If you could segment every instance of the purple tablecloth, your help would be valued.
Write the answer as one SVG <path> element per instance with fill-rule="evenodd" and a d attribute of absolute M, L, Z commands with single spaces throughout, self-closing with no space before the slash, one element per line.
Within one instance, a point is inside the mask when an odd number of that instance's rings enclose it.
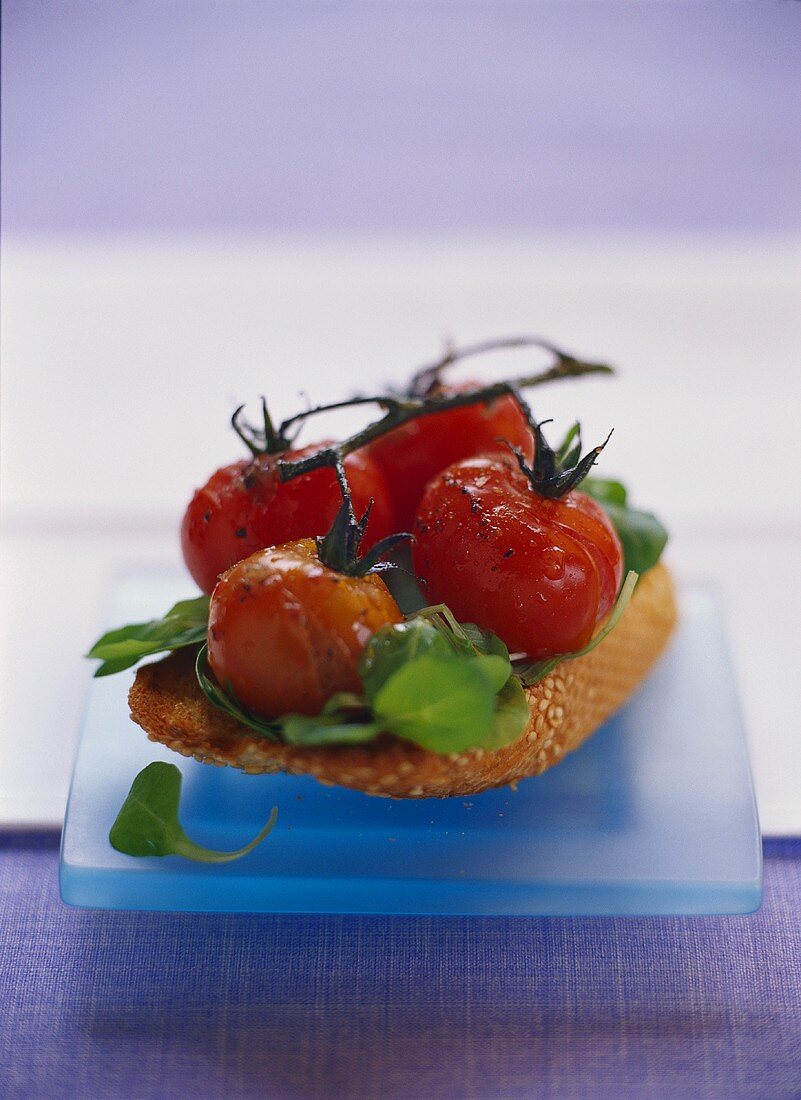
<path fill-rule="evenodd" d="M 82 911 L 62 906 L 57 891 L 57 837 L 4 835 L 0 849 L 0 1094 L 5 1098 L 40 1097 L 473 1097 L 592 1096 L 801 1097 L 801 841 L 772 841 L 766 847 L 764 905 L 750 917 L 663 919 L 481 919 L 195 915 Z"/>

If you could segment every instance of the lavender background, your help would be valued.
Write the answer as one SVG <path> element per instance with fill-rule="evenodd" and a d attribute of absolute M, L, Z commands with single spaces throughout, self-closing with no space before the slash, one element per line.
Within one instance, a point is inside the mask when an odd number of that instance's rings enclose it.
<path fill-rule="evenodd" d="M 801 227 L 801 4 L 785 0 L 753 2 L 365 3 L 276 2 L 6 0 L 3 6 L 3 213 L 5 230 L 119 230 L 528 229 L 787 230 Z"/>

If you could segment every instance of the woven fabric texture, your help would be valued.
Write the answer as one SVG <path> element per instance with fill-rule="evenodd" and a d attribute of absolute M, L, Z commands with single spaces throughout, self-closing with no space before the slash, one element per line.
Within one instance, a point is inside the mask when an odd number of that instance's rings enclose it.
<path fill-rule="evenodd" d="M 72 910 L 60 904 L 57 889 L 57 852 L 54 838 L 4 837 L 0 851 L 0 1093 L 4 1098 L 43 1097 L 479 1097 L 801 1097 L 801 842 L 772 843 L 767 850 L 764 905 L 750 917 L 658 919 L 495 919 L 257 916 L 120 913 Z"/>

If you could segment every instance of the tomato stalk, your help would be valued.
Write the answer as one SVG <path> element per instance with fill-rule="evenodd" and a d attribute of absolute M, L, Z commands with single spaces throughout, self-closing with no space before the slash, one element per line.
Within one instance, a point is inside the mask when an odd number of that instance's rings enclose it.
<path fill-rule="evenodd" d="M 429 398 L 435 394 L 441 385 L 441 375 L 444 370 L 455 363 L 465 359 L 495 351 L 510 350 L 531 347 L 537 347 L 550 353 L 560 363 L 579 363 L 577 359 L 548 341 L 538 337 L 528 336 L 497 338 L 458 348 L 448 343 L 442 356 L 434 362 L 418 369 L 412 376 L 406 391 L 406 396 L 424 399 Z"/>
<path fill-rule="evenodd" d="M 251 452 L 254 457 L 266 454 L 273 455 L 282 453 L 291 448 L 295 435 L 287 434 L 286 427 L 286 422 L 276 430 L 268 410 L 266 398 L 262 396 L 261 401 L 262 405 L 263 427 L 260 431 L 249 424 L 241 422 L 241 415 L 245 406 L 241 405 L 236 409 L 231 418 L 231 425 L 238 436 Z"/>
<path fill-rule="evenodd" d="M 386 410 L 384 416 L 348 438 L 295 462 L 279 462 L 279 475 L 282 481 L 289 481 L 310 471 L 325 466 L 336 468 L 348 454 L 365 446 L 403 424 L 422 417 L 447 410 L 491 402 L 506 395 L 512 396 L 528 412 L 528 407 L 521 401 L 520 390 L 560 379 L 598 373 L 605 374 L 612 373 L 612 368 L 605 364 L 584 362 L 560 354 L 558 362 L 540 373 L 490 384 L 471 391 L 426 398 L 410 398 L 406 400 L 385 396 L 363 397 L 316 407 L 289 419 L 280 426 L 282 432 L 297 421 L 317 413 L 355 405 L 375 403 Z"/>
<path fill-rule="evenodd" d="M 330 568 L 347 576 L 358 577 L 397 568 L 395 563 L 382 560 L 400 542 L 413 538 L 409 532 L 394 533 L 376 543 L 368 552 L 360 557 L 359 552 L 374 502 L 370 500 L 360 520 L 356 518 L 352 496 L 342 458 L 336 455 L 334 467 L 342 497 L 342 504 L 327 534 L 316 538 L 317 553 L 321 562 Z"/>
<path fill-rule="evenodd" d="M 409 532 L 401 532 L 388 536 L 377 543 L 364 555 L 359 556 L 359 550 L 373 504 L 371 499 L 361 519 L 357 519 L 353 509 L 351 496 L 346 484 L 343 490 L 343 502 L 328 533 L 316 538 L 317 555 L 322 563 L 335 571 L 351 577 L 362 577 L 370 574 L 397 568 L 394 562 L 382 560 L 398 543 L 413 538 Z"/>
<path fill-rule="evenodd" d="M 529 466 L 519 448 L 509 446 L 516 459 L 521 471 L 538 494 L 549 499 L 558 499 L 577 487 L 587 475 L 611 437 L 612 430 L 602 443 L 581 456 L 580 425 L 573 426 L 558 452 L 554 451 L 547 442 L 542 429 L 544 425 L 553 422 L 549 420 L 535 422 L 526 403 L 521 401 L 521 406 L 535 435 L 535 448 L 533 464 Z M 572 446 L 574 437 L 578 439 L 577 445 Z"/>

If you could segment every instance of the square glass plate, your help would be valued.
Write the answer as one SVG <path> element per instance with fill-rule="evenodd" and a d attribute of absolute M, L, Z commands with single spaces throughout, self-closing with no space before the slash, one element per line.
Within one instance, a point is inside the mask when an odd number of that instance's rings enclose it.
<path fill-rule="evenodd" d="M 62 842 L 60 876 L 62 900 L 72 905 L 101 908 L 254 912 L 516 915 L 690 914 L 751 912 L 761 901 L 761 843 L 744 733 L 719 607 L 709 590 L 691 586 L 681 594 L 681 624 L 665 658 L 630 703 L 562 764 L 542 776 L 469 798 L 393 801 L 320 785 L 310 778 L 244 775 L 232 769 L 203 766 L 151 743 L 129 719 L 126 700 L 130 673 L 93 681 L 76 761 Z M 279 807 L 279 823 L 261 846 L 240 861 L 215 867 L 174 857 L 130 858 L 111 849 L 107 834 L 137 772 L 154 758 L 176 762 L 185 776 L 180 815 L 190 838 L 217 849 L 236 849 L 257 833 L 274 805 Z M 186 588 L 174 578 L 139 577 L 120 583 L 110 618 L 112 626 L 161 614 Z"/>

